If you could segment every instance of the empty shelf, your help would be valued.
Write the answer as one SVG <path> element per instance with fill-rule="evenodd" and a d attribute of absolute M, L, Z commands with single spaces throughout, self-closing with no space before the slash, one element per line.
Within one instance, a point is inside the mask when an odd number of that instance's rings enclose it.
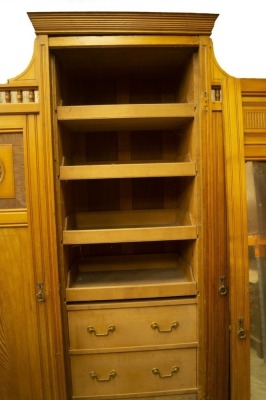
<path fill-rule="evenodd" d="M 194 117 L 195 112 L 194 108 L 194 104 L 188 103 L 170 103 L 166 104 L 130 104 L 108 105 L 67 106 L 58 106 L 57 111 L 57 120 L 78 132 L 99 131 L 106 131 L 126 129 L 130 130 L 147 129 L 175 129 Z"/>
<path fill-rule="evenodd" d="M 196 176 L 196 162 L 161 162 L 139 163 L 132 162 L 132 163 L 123 164 L 89 165 L 71 165 L 67 166 L 65 165 L 60 167 L 60 179 L 63 180 L 98 179 L 121 178 L 161 177 Z"/>
<path fill-rule="evenodd" d="M 103 257 L 94 257 L 82 262 L 78 262 L 72 269 L 69 274 L 68 284 L 66 297 L 68 301 L 92 301 L 106 299 L 118 299 L 141 298 L 196 295 L 196 285 L 191 268 L 183 259 L 175 254 L 150 254 L 148 255 L 115 256 Z"/>
<path fill-rule="evenodd" d="M 197 227 L 191 223 L 190 213 L 175 209 L 158 210 L 136 210 L 76 213 L 66 218 L 66 225 L 63 234 L 63 244 L 110 243 L 147 241 L 174 240 L 197 239 Z"/>

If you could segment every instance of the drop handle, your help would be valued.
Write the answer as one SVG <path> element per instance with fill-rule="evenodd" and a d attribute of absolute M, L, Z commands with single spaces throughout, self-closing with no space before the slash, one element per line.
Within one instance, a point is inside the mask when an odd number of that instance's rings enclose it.
<path fill-rule="evenodd" d="M 177 329 L 179 325 L 180 324 L 176 321 L 173 321 L 171 325 L 170 329 L 165 330 L 161 329 L 158 323 L 154 322 L 151 323 L 151 328 L 154 330 L 158 329 L 158 332 L 163 333 L 173 332 L 172 331 L 173 329 Z"/>
<path fill-rule="evenodd" d="M 161 373 L 159 369 L 158 368 L 154 368 L 152 369 L 152 373 L 155 375 L 159 375 L 159 377 L 163 379 L 166 378 L 170 378 L 175 374 L 179 372 L 179 367 L 175 366 L 173 366 L 173 367 L 170 374 L 165 375 L 161 375 Z"/>
<path fill-rule="evenodd" d="M 111 333 L 113 332 L 117 329 L 116 328 L 114 325 L 110 325 L 107 329 L 108 330 L 104 333 L 97 333 L 96 329 L 92 326 L 88 326 L 87 328 L 87 332 L 91 334 L 94 334 L 96 336 L 108 336 L 111 331 Z"/>
<path fill-rule="evenodd" d="M 94 379 L 98 381 L 99 382 L 108 382 L 112 379 L 113 379 L 117 376 L 117 372 L 114 370 L 113 370 L 109 373 L 109 377 L 107 378 L 99 378 L 95 372 L 94 371 L 90 372 L 90 375 L 91 379 Z"/>

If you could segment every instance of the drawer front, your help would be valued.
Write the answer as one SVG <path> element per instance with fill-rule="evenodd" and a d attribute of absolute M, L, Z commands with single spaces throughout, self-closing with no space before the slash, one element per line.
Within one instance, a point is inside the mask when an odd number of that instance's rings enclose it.
<path fill-rule="evenodd" d="M 148 351 L 135 351 L 122 353 L 111 353 L 87 355 L 72 355 L 71 360 L 73 393 L 73 397 L 86 396 L 93 399 L 96 396 L 143 393 L 143 397 L 148 394 L 178 394 L 178 391 L 196 391 L 196 362 L 197 352 L 195 348 Z"/>
<path fill-rule="evenodd" d="M 189 343 L 197 341 L 196 326 L 196 304 L 183 305 L 119 308 L 115 304 L 113 308 L 105 309 L 77 310 L 68 312 L 70 344 L 70 350 L 81 349 L 113 348 L 117 347 L 138 346 L 168 344 Z"/>

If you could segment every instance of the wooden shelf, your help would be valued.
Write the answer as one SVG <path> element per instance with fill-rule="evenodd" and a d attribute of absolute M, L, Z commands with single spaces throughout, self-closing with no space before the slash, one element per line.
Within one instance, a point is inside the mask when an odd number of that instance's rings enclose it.
<path fill-rule="evenodd" d="M 93 257 L 85 261 L 79 262 L 73 267 L 69 274 L 66 295 L 66 300 L 71 302 L 78 301 L 90 301 L 110 299 L 152 298 L 172 296 L 185 296 L 196 295 L 196 283 L 193 277 L 191 267 L 180 257 L 175 254 L 148 254 L 145 255 Z"/>
<path fill-rule="evenodd" d="M 131 130 L 146 129 L 174 129 L 182 125 L 186 122 L 194 118 L 195 111 L 193 103 L 164 103 L 162 104 L 124 104 L 73 106 L 57 106 L 57 115 L 58 121 L 79 132 L 120 130 L 125 129 Z"/>
<path fill-rule="evenodd" d="M 140 163 L 133 162 L 131 163 L 118 164 L 118 163 L 113 164 L 89 165 L 64 165 L 60 167 L 60 179 L 63 180 L 97 179 L 120 178 L 131 178 L 154 177 L 167 177 L 190 176 L 196 176 L 196 162 L 145 162 L 147 163 L 139 162 Z"/>
<path fill-rule="evenodd" d="M 248 236 L 248 246 L 254 248 L 255 257 L 258 258 L 260 258 L 265 257 L 266 253 L 266 238 L 265 234 L 254 234 Z"/>
<path fill-rule="evenodd" d="M 170 240 L 176 240 L 197 239 L 197 227 L 191 223 L 190 213 L 175 209 L 163 210 L 159 210 L 128 210 L 99 212 L 77 213 L 66 218 L 66 225 L 63 234 L 63 244 L 80 244 L 132 242 Z"/>

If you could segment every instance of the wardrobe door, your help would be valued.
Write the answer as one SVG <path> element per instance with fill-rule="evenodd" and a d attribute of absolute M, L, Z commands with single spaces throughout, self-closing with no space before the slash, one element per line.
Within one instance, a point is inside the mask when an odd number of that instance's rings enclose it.
<path fill-rule="evenodd" d="M 266 161 L 246 161 L 246 168 L 247 192 L 248 216 L 248 237 L 249 259 L 249 268 L 250 320 L 250 371 L 251 399 L 258 400 L 265 397 L 266 393 L 265 375 L 266 373 L 266 315 L 265 311 L 266 303 L 266 220 L 266 198 L 265 194 L 266 184 Z"/>
<path fill-rule="evenodd" d="M 40 368 L 40 364 L 38 348 L 38 339 L 37 324 L 34 294 L 31 252 L 28 227 L 0 228 L 0 285 L 1 287 L 0 296 L 0 395 L 2 400 L 31 399 L 43 399 L 41 387 Z"/>

